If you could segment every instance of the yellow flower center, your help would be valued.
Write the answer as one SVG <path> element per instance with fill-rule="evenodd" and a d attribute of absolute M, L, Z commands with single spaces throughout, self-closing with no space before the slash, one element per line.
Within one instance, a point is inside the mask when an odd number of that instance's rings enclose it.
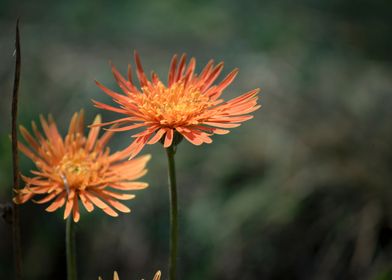
<path fill-rule="evenodd" d="M 94 163 L 94 153 L 91 154 L 86 152 L 84 149 L 80 149 L 74 153 L 68 153 L 64 156 L 55 169 L 57 174 L 63 182 L 65 188 L 69 187 L 70 188 L 82 189 L 86 187 L 90 181 L 91 177 L 95 175 L 98 168 L 98 163 Z"/>
<path fill-rule="evenodd" d="M 165 126 L 172 127 L 186 125 L 199 124 L 196 117 L 204 112 L 210 105 L 209 98 L 201 93 L 199 89 L 191 86 L 186 87 L 183 82 L 176 83 L 168 88 L 160 82 L 152 87 L 152 88 L 144 87 L 139 104 L 143 104 L 138 108 L 144 115 L 149 116 L 151 120 Z"/>

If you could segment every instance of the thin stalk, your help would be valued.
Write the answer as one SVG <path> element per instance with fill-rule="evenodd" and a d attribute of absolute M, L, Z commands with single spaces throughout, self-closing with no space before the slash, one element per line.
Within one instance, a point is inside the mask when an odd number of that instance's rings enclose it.
<path fill-rule="evenodd" d="M 16 56 L 15 65 L 14 81 L 12 99 L 12 130 L 11 134 L 12 144 L 12 153 L 13 175 L 13 181 L 12 198 L 14 195 L 14 190 L 19 188 L 19 162 L 17 142 L 17 126 L 18 104 L 18 97 L 20 80 L 21 62 L 20 38 L 19 31 L 19 18 L 16 23 L 16 27 L 15 56 Z M 13 203 L 12 208 L 12 225 L 13 247 L 13 251 L 15 271 L 15 279 L 18 280 L 22 279 L 22 257 L 21 248 L 20 225 L 20 217 L 19 206 L 15 203 Z"/>
<path fill-rule="evenodd" d="M 169 280 L 175 280 L 177 275 L 177 262 L 178 240 L 178 211 L 177 188 L 176 184 L 175 161 L 174 157 L 175 153 L 175 146 L 174 144 L 167 148 L 166 149 L 168 163 L 169 187 L 170 201 L 170 247 L 169 270 Z"/>
<path fill-rule="evenodd" d="M 67 269 L 67 280 L 76 280 L 77 278 L 76 260 L 75 243 L 75 238 L 74 223 L 71 216 L 67 218 L 66 225 L 66 247 Z"/>

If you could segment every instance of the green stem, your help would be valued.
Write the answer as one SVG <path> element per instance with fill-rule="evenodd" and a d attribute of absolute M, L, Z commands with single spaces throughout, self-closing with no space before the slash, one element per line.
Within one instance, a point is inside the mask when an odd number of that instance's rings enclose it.
<path fill-rule="evenodd" d="M 74 223 L 71 216 L 67 218 L 66 225 L 66 247 L 67 269 L 67 280 L 76 280 L 77 278 L 76 260 L 75 245 L 75 238 Z"/>
<path fill-rule="evenodd" d="M 174 158 L 175 152 L 175 146 L 174 144 L 169 147 L 166 150 L 168 161 L 169 184 L 170 204 L 170 248 L 169 271 L 169 280 L 175 280 L 177 275 L 177 261 L 178 239 L 178 212 L 177 189 L 176 183 L 175 162 Z"/>

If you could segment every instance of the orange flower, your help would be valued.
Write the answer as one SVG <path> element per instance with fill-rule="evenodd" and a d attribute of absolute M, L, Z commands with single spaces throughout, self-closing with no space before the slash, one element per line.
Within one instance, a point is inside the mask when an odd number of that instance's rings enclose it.
<path fill-rule="evenodd" d="M 96 206 L 112 217 L 119 216 L 115 210 L 126 213 L 130 212 L 129 208 L 117 200 L 131 200 L 136 196 L 126 191 L 142 189 L 148 187 L 147 183 L 130 181 L 140 178 L 148 171 L 144 168 L 150 157 L 149 155 L 138 158 L 131 161 L 121 161 L 129 155 L 123 151 L 111 154 L 106 145 L 113 133 L 108 131 L 98 139 L 99 127 L 91 128 L 87 138 L 84 134 L 84 112 L 74 114 L 70 123 L 68 132 L 64 140 L 60 135 L 55 122 L 50 116 L 47 122 L 41 115 L 40 119 L 44 134 L 40 133 L 33 121 L 32 127 L 35 134 L 34 138 L 22 125 L 19 130 L 30 147 L 29 148 L 19 142 L 17 147 L 36 164 L 37 170 L 31 171 L 36 177 L 22 177 L 26 184 L 24 188 L 16 191 L 14 202 L 20 204 L 24 203 L 39 194 L 45 197 L 33 201 L 37 203 L 44 203 L 52 201 L 45 211 L 52 212 L 65 205 L 64 220 L 68 217 L 72 211 L 74 222 L 78 221 L 80 217 L 79 204 L 79 198 L 87 211 L 91 212 Z M 101 124 L 101 118 L 98 114 L 95 119 L 93 124 Z"/>
<path fill-rule="evenodd" d="M 165 149 L 173 144 L 174 132 L 177 132 L 190 142 L 196 145 L 212 142 L 211 134 L 227 134 L 230 128 L 238 127 L 240 123 L 253 118 L 249 114 L 260 107 L 257 103 L 259 89 L 255 89 L 229 101 L 224 101 L 220 97 L 224 89 L 231 84 L 238 72 L 238 68 L 234 70 L 219 83 L 213 84 L 223 69 L 223 61 L 215 66 L 211 59 L 200 74 L 195 74 L 196 59 L 192 58 L 187 65 L 185 55 L 182 56 L 177 66 L 177 55 L 173 57 L 169 71 L 167 86 L 162 82 L 156 73 L 152 73 L 151 81 L 148 80 L 142 67 L 139 55 L 135 52 L 136 73 L 141 87 L 139 89 L 133 84 L 131 66 L 128 67 L 128 81 L 112 65 L 112 71 L 117 82 L 124 94 L 119 94 L 96 82 L 99 87 L 107 94 L 112 97 L 119 107 L 112 106 L 93 100 L 96 107 L 126 115 L 126 117 L 102 124 L 106 125 L 116 123 L 124 126 L 111 129 L 109 131 L 124 131 L 143 127 L 143 131 L 131 137 L 137 138 L 128 148 L 131 158 L 138 154 L 146 144 L 153 144 L 162 139 Z"/>
<path fill-rule="evenodd" d="M 154 280 L 160 280 L 161 276 L 161 271 L 157 271 L 153 279 Z M 119 277 L 117 272 L 115 271 L 113 276 L 113 280 L 119 280 Z M 98 279 L 99 280 L 103 280 L 100 276 Z"/>

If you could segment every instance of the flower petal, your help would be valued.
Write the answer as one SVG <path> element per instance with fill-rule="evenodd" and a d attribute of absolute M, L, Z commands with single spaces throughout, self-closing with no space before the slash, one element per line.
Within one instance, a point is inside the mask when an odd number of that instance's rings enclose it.
<path fill-rule="evenodd" d="M 89 200 L 85 194 L 85 191 L 81 191 L 79 194 L 81 201 L 83 205 L 88 212 L 90 212 L 94 210 L 94 207 L 93 202 L 92 204 L 90 200 Z"/>
<path fill-rule="evenodd" d="M 173 141 L 173 138 L 174 134 L 173 129 L 170 129 L 170 128 L 165 131 L 167 131 L 166 136 L 164 142 L 164 148 L 166 148 L 170 147 Z"/>
<path fill-rule="evenodd" d="M 94 127 L 92 128 L 91 128 L 87 138 L 86 147 L 87 151 L 91 151 L 93 148 L 99 133 L 100 127 Z M 100 124 L 101 122 L 101 116 L 99 115 L 97 115 L 94 120 L 92 125 L 96 124 Z"/>
<path fill-rule="evenodd" d="M 154 144 L 158 142 L 166 132 L 166 129 L 164 128 L 160 128 L 162 129 L 159 129 L 156 133 L 148 142 L 148 144 Z"/>
<path fill-rule="evenodd" d="M 74 197 L 73 208 L 73 219 L 76 224 L 80 219 L 80 214 L 78 202 L 78 198 L 76 194 Z"/>
<path fill-rule="evenodd" d="M 116 189 L 123 190 L 139 190 L 144 189 L 148 187 L 148 183 L 138 182 L 122 182 L 120 183 L 112 184 L 111 187 Z"/>
<path fill-rule="evenodd" d="M 176 72 L 177 66 L 177 55 L 174 55 L 171 61 L 169 70 L 168 81 L 168 85 L 169 87 L 173 84 Z"/>
<path fill-rule="evenodd" d="M 113 217 L 117 217 L 118 215 L 117 213 L 104 202 L 95 194 L 91 193 L 93 192 L 87 192 L 86 190 L 85 195 L 93 204 L 94 204 L 101 209 L 107 214 Z"/>
<path fill-rule="evenodd" d="M 64 219 L 67 219 L 70 214 L 72 209 L 74 205 L 74 200 L 75 192 L 72 190 L 70 190 L 68 196 L 65 207 L 64 215 Z"/>
<path fill-rule="evenodd" d="M 137 75 L 140 82 L 140 85 L 143 87 L 148 85 L 148 82 L 143 69 L 140 58 L 140 57 L 136 50 L 134 53 L 134 59 L 136 64 L 137 70 Z"/>

